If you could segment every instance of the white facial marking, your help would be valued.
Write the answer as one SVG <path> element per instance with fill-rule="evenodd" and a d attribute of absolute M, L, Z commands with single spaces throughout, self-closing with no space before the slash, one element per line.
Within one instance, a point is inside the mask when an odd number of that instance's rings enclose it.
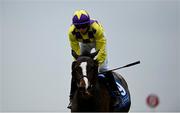
<path fill-rule="evenodd" d="M 87 90 L 88 86 L 88 79 L 85 77 L 83 77 L 84 82 L 85 80 L 85 85 L 86 85 L 85 87 Z"/>
<path fill-rule="evenodd" d="M 82 62 L 80 65 L 80 66 L 82 70 L 83 76 L 87 76 L 87 72 L 86 68 L 87 66 L 87 62 Z M 83 77 L 84 82 L 85 80 L 85 85 L 86 85 L 85 87 L 87 90 L 88 86 L 88 79 L 85 77 Z"/>
<path fill-rule="evenodd" d="M 87 64 L 87 62 L 81 62 L 80 67 L 82 68 L 82 72 L 84 76 L 87 76 L 86 68 Z"/>

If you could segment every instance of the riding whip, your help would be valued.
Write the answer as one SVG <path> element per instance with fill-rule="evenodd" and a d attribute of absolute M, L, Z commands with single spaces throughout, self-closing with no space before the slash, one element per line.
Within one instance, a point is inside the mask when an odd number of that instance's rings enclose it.
<path fill-rule="evenodd" d="M 136 61 L 136 62 L 131 63 L 121 67 L 116 68 L 102 72 L 98 73 L 101 74 L 108 72 L 113 71 L 124 68 L 132 66 L 139 64 L 140 64 L 140 61 Z"/>

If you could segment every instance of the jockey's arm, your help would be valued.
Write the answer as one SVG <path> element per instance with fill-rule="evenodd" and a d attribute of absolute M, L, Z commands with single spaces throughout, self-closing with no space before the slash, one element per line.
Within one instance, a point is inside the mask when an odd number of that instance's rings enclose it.
<path fill-rule="evenodd" d="M 71 49 L 75 51 L 77 55 L 80 55 L 80 48 L 79 43 L 76 39 L 76 37 L 72 34 L 71 29 L 71 27 L 68 33 L 70 43 Z"/>
<path fill-rule="evenodd" d="M 97 56 L 97 60 L 99 63 L 99 65 L 103 64 L 107 56 L 106 47 L 106 38 L 104 36 L 104 32 L 103 28 L 100 24 L 97 24 L 95 25 L 96 29 L 95 37 L 96 39 L 96 50 L 100 50 Z"/>

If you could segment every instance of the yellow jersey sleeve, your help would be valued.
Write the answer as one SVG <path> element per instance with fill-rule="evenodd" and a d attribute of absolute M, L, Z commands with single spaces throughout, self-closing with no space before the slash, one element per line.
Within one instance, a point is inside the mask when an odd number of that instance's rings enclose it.
<path fill-rule="evenodd" d="M 92 25 L 93 29 L 97 30 L 96 31 L 96 33 L 94 34 L 96 42 L 96 49 L 100 51 L 99 52 L 97 56 L 97 60 L 101 66 L 102 62 L 103 64 L 107 56 L 106 47 L 106 39 L 104 35 L 104 30 L 101 24 L 100 24 L 96 22 L 95 21 Z"/>
<path fill-rule="evenodd" d="M 76 54 L 80 55 L 80 48 L 79 43 L 76 39 L 75 35 L 72 34 L 73 31 L 75 27 L 73 26 L 75 25 L 71 25 L 68 31 L 69 40 L 72 51 L 73 49 L 76 53 Z"/>

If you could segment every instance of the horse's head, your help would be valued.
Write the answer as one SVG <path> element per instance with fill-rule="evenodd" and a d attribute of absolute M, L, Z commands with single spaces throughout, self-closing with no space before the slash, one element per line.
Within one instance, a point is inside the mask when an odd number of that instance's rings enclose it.
<path fill-rule="evenodd" d="M 91 95 L 90 91 L 95 84 L 96 84 L 98 71 L 98 62 L 94 59 L 95 57 L 98 53 L 98 51 L 94 53 L 90 54 L 90 53 L 83 54 L 79 56 L 73 51 L 72 50 L 72 54 L 75 59 L 76 59 L 72 64 L 72 76 L 76 81 L 79 92 L 84 95 L 89 96 Z"/>

